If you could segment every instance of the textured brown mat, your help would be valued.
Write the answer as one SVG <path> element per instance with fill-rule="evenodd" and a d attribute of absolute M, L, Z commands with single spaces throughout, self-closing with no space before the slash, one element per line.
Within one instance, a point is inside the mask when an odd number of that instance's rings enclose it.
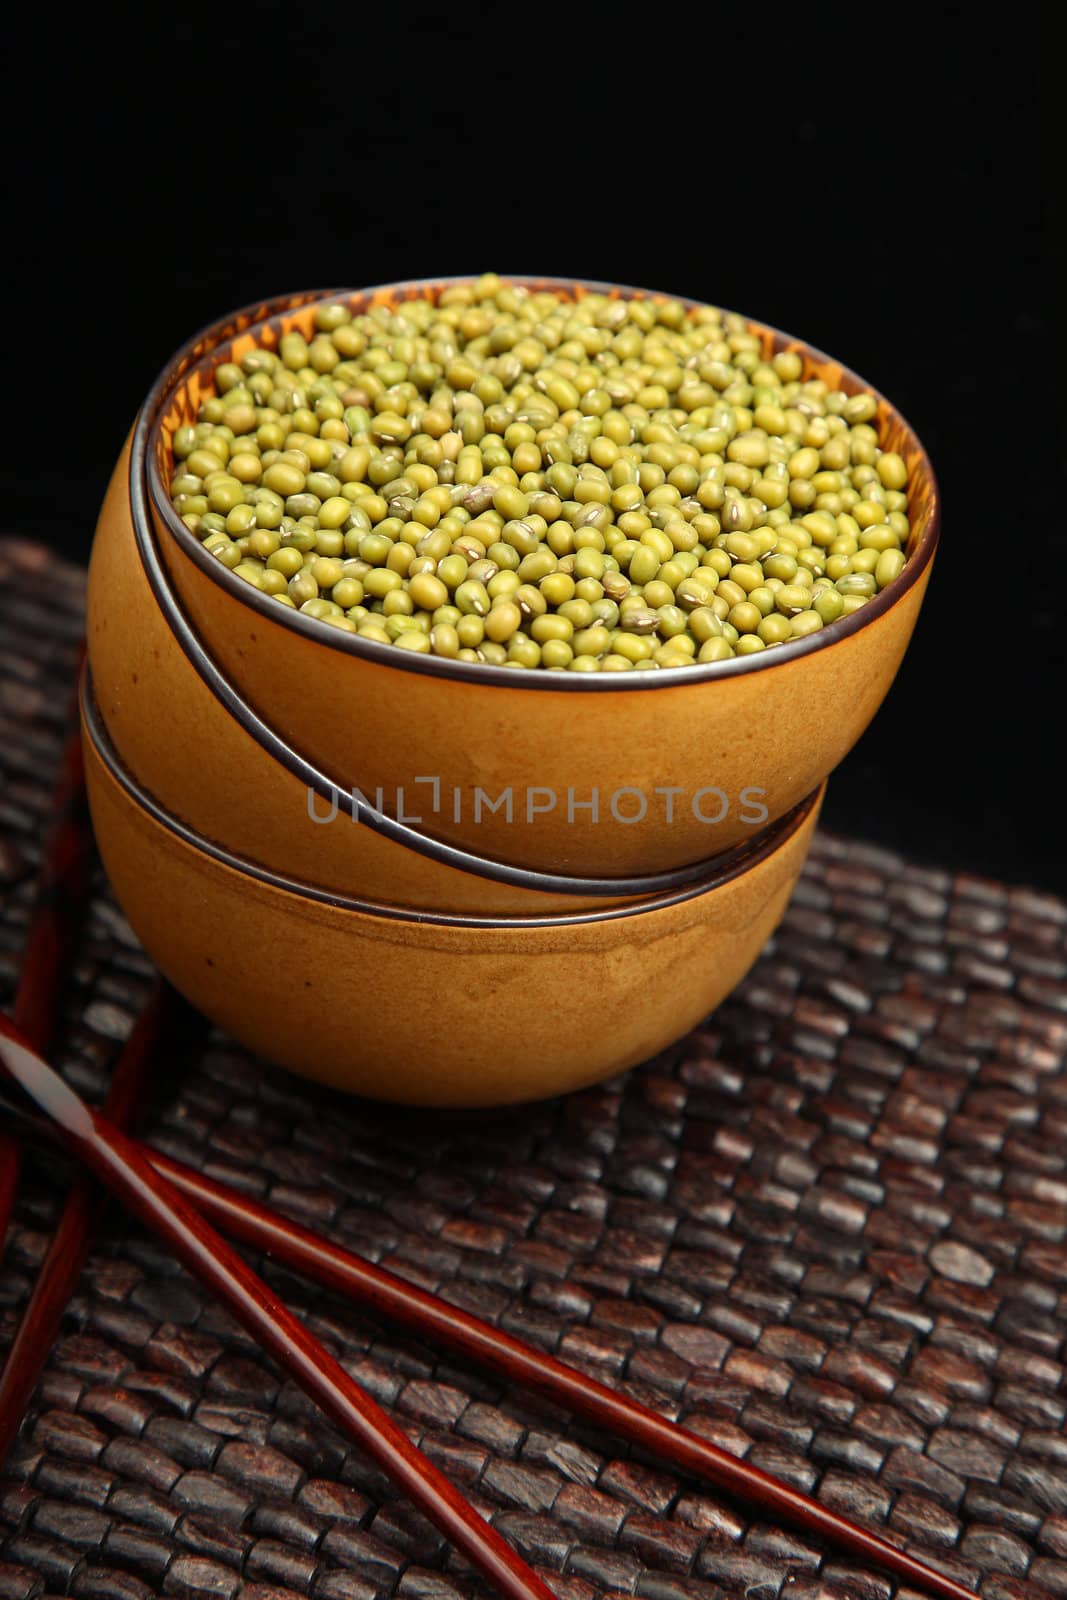
<path fill-rule="evenodd" d="M 1067 1595 L 1067 1070 L 1067 905 L 1038 894 L 910 866 L 896 857 L 822 834 L 781 932 L 731 1001 L 667 1057 L 604 1087 L 507 1116 L 412 1116 L 340 1099 L 265 1068 L 217 1038 L 151 1126 L 154 1142 L 616 1385 L 909 1545 L 921 1546 L 992 1600 Z M 111 1213 L 0 1487 L 0 1598 L 69 1593 L 108 1600 L 146 1596 L 436 1600 L 488 1592 L 155 1244 Z M 274 1277 L 343 1360 L 567 1600 L 637 1594 L 645 1600 L 887 1600 L 906 1591 L 618 1447 L 608 1438 L 278 1273 Z M 83 576 L 32 546 L 0 545 L 0 1005 L 12 992 L 81 622 Z M 81 1089 L 98 1096 L 149 984 L 150 969 L 101 882 L 67 1012 L 61 1063 Z M 0 1274 L 0 1341 L 8 1341 L 62 1196 L 57 1177 L 31 1164 Z"/>

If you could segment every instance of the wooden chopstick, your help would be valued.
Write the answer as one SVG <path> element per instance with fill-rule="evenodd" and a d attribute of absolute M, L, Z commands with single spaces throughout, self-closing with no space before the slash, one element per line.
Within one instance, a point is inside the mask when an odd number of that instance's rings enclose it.
<path fill-rule="evenodd" d="M 50 808 L 51 823 L 43 850 L 36 901 L 25 944 L 12 1014 L 16 1025 L 38 1050 L 47 1050 L 54 1032 L 58 997 L 78 944 L 89 879 L 92 839 L 85 794 L 82 749 L 78 727 L 78 698 L 75 692 L 71 713 L 74 727 L 64 744 Z M 20 1152 L 17 1144 L 6 1135 L 0 1137 L 0 1253 L 20 1171 Z M 7 1214 L 1 1208 L 6 1194 Z"/>
<path fill-rule="evenodd" d="M 13 1008 L 13 1022 L 38 1051 L 47 1050 L 53 1038 L 62 987 L 77 950 L 88 900 L 93 841 L 85 788 L 83 753 L 79 725 L 79 697 L 76 687 L 70 709 L 72 729 L 64 743 L 51 800 L 49 827 L 43 850 L 36 899 L 25 944 Z M 62 1289 L 56 1235 L 40 1272 L 31 1300 L 0 1375 L 0 1464 L 5 1458 L 53 1340 L 45 1330 L 57 1326 L 77 1272 Z M 0 1134 L 0 1252 L 2 1256 L 21 1169 L 21 1146 L 6 1134 Z M 68 1244 L 84 1233 L 86 1249 L 91 1230 L 90 1189 L 79 1182 L 69 1196 L 60 1225 Z M 23 1328 L 32 1308 L 34 1323 L 23 1338 Z M 34 1349 L 33 1338 L 46 1338 L 43 1348 Z M 84 653 L 81 649 L 75 677 L 77 683 Z"/>
<path fill-rule="evenodd" d="M 382 1469 L 401 1490 L 508 1600 L 553 1600 L 551 1591 L 368 1395 L 169 1181 L 157 1173 L 140 1147 L 88 1107 L 4 1018 L 0 1018 L 0 1066 L 61 1131 L 64 1144 L 116 1198 L 170 1246 L 184 1266 L 218 1297 L 258 1343 Z"/>
<path fill-rule="evenodd" d="M 12 1015 L 16 1026 L 40 1053 L 48 1050 L 55 1028 L 58 998 L 68 969 L 76 952 L 86 907 L 93 842 L 85 792 L 81 738 L 77 727 L 78 707 L 76 694 L 72 711 L 74 727 L 63 748 L 51 804 L 51 823 L 43 852 L 36 903 L 24 948 Z"/>
<path fill-rule="evenodd" d="M 0 1374 L 0 1464 L 4 1461 L 53 1345 L 66 1307 L 84 1266 L 104 1200 L 99 1188 L 87 1175 L 73 1182 Z M 142 1096 L 147 1066 L 157 1073 L 164 1057 L 186 1052 L 191 1040 L 190 1020 L 195 1014 L 162 979 L 143 1008 L 117 1062 L 103 1110 L 113 1124 L 123 1129 L 135 1119 Z"/>
<path fill-rule="evenodd" d="M 78 696 L 76 690 L 71 703 L 73 730 L 65 741 L 51 800 L 49 830 L 44 844 L 35 905 L 25 943 L 13 1008 L 14 1023 L 39 1051 L 48 1050 L 54 1032 L 59 994 L 77 948 L 86 903 L 92 850 L 92 833 L 88 815 L 80 734 Z M 16 1140 L 0 1133 L 0 1253 L 2 1257 L 21 1168 L 21 1152 Z M 0 1461 L 6 1452 L 0 1447 Z"/>
<path fill-rule="evenodd" d="M 423 1338 L 433 1339 L 512 1382 L 522 1384 L 545 1395 L 622 1440 L 636 1444 L 687 1473 L 704 1478 L 760 1509 L 790 1522 L 921 1587 L 944 1600 L 976 1600 L 973 1592 L 880 1537 L 621 1393 L 612 1390 L 566 1364 L 344 1249 L 309 1229 L 144 1144 L 138 1147 L 151 1166 L 222 1230 L 313 1281 L 363 1307 L 371 1307 Z M 55 1136 L 47 1126 L 35 1121 L 32 1131 L 51 1142 Z"/>
<path fill-rule="evenodd" d="M 152 1165 L 225 1232 L 361 1306 L 370 1306 L 421 1337 L 432 1338 L 510 1381 L 540 1392 L 623 1440 L 642 1447 L 689 1474 L 700 1476 L 767 1512 L 780 1516 L 949 1600 L 977 1600 L 972 1592 L 909 1554 L 766 1473 L 560 1361 L 336 1245 L 320 1235 L 146 1146 L 144 1151 Z"/>

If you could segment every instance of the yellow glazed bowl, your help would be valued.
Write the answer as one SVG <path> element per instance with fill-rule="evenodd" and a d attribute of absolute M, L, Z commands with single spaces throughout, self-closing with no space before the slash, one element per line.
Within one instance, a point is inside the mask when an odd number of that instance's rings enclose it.
<path fill-rule="evenodd" d="M 143 791 L 120 762 L 87 688 L 83 692 L 83 727 L 90 806 L 100 852 L 120 905 L 158 968 L 204 1013 L 255 1052 L 310 1078 L 368 1097 L 427 1106 L 493 1106 L 552 1096 L 598 1081 L 655 1054 L 712 1010 L 751 967 L 783 913 L 811 842 L 822 791 L 763 833 L 742 861 L 702 883 L 636 904 L 567 916 L 491 918 L 420 914 L 314 890 L 249 864 L 200 838 Z"/>
<path fill-rule="evenodd" d="M 883 445 L 900 453 L 907 464 L 912 534 L 902 576 L 850 617 L 768 653 L 658 674 L 586 674 L 523 672 L 415 655 L 337 632 L 271 602 L 224 568 L 183 525 L 169 502 L 170 442 L 176 428 L 194 419 L 215 367 L 294 328 L 307 331 L 319 302 L 339 298 L 356 311 L 433 292 L 444 284 L 419 282 L 338 294 L 303 294 L 249 309 L 212 326 L 177 353 L 145 401 L 134 435 L 134 478 L 147 506 L 162 560 L 188 617 L 221 672 L 287 745 L 341 790 L 384 795 L 384 808 L 396 814 L 398 790 L 431 802 L 418 806 L 422 832 L 480 855 L 545 873 L 619 879 L 672 871 L 752 840 L 753 825 L 745 796 L 756 791 L 772 822 L 818 786 L 862 734 L 891 684 L 916 622 L 938 537 L 939 500 L 931 464 L 918 438 L 894 407 L 879 396 L 877 424 Z M 773 329 L 750 322 L 767 355 L 790 348 L 804 355 L 807 373 L 851 392 L 871 388 L 837 362 Z M 179 718 L 180 652 L 172 648 L 151 665 L 150 715 L 167 726 Z M 131 677 L 113 659 L 105 673 L 94 658 L 98 689 L 110 728 L 115 686 L 127 695 Z M 511 279 L 579 296 L 590 290 L 631 297 L 644 291 L 565 280 Z M 636 790 L 646 803 L 642 819 L 616 821 L 609 801 L 622 790 Z M 473 810 L 477 788 L 493 799 L 511 790 L 517 815 Z M 134 515 L 119 490 L 106 507 L 100 537 Z M 129 718 L 120 748 L 136 770 L 141 735 Z M 93 631 L 108 613 L 111 598 L 94 582 L 90 620 Z M 598 791 L 600 816 L 567 807 L 568 794 L 580 805 Z M 440 803 L 433 809 L 430 788 L 418 779 L 437 778 Z M 618 808 L 632 816 L 642 802 L 628 797 Z M 713 788 L 723 799 L 694 797 Z"/>

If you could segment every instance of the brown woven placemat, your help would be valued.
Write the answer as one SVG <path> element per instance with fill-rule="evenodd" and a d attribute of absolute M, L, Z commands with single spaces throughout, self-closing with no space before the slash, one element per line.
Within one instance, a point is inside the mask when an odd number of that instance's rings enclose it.
<path fill-rule="evenodd" d="M 592 1091 L 506 1115 L 417 1115 L 341 1099 L 269 1069 L 217 1036 L 149 1128 L 152 1141 L 646 1401 L 906 1544 L 922 1547 L 992 1600 L 1067 1595 L 1067 1446 L 1063 1351 L 1067 1322 L 1067 905 L 1043 895 L 913 866 L 890 854 L 821 834 L 782 928 L 749 978 L 710 1021 L 662 1059 Z M 0 1485 L 0 1598 L 66 1593 L 109 1600 L 146 1596 L 438 1600 L 488 1591 L 148 1237 L 111 1213 Z M 558 1411 L 265 1266 L 318 1333 L 566 1599 L 886 1600 L 909 1592 L 628 1451 Z M 84 575 L 31 545 L 0 545 L 0 1005 L 11 999 L 81 626 Z M 81 1089 L 97 1097 L 150 984 L 150 968 L 100 880 L 56 1058 Z M 61 1200 L 60 1170 L 30 1165 L 0 1275 L 0 1341 L 9 1339 Z"/>

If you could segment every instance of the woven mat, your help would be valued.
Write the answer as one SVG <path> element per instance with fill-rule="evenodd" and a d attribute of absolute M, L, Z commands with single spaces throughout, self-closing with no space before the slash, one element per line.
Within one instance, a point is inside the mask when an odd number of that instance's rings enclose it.
<path fill-rule="evenodd" d="M 709 1022 L 662 1059 L 594 1090 L 504 1116 L 412 1115 L 341 1099 L 265 1067 L 217 1035 L 147 1131 L 160 1148 L 250 1192 L 650 1404 L 940 1563 L 993 1600 L 1067 1595 L 1067 1445 L 1063 1350 L 1067 1324 L 1067 906 L 1043 895 L 928 869 L 822 833 L 782 928 L 749 978 Z M 128 1600 L 156 1593 L 255 1600 L 444 1600 L 488 1591 L 152 1240 L 110 1214 L 0 1486 L 0 1598 L 60 1594 Z M 321 1337 L 566 1600 L 636 1595 L 646 1600 L 882 1600 L 909 1592 L 622 1448 L 563 1414 L 266 1267 Z M 0 546 L 0 1004 L 11 999 L 80 627 L 84 575 L 26 544 Z M 66 1012 L 60 1062 L 81 1089 L 97 1097 L 150 984 L 150 968 L 101 881 Z M 60 1173 L 30 1164 L 0 1277 L 0 1341 L 9 1339 L 61 1199 Z"/>

